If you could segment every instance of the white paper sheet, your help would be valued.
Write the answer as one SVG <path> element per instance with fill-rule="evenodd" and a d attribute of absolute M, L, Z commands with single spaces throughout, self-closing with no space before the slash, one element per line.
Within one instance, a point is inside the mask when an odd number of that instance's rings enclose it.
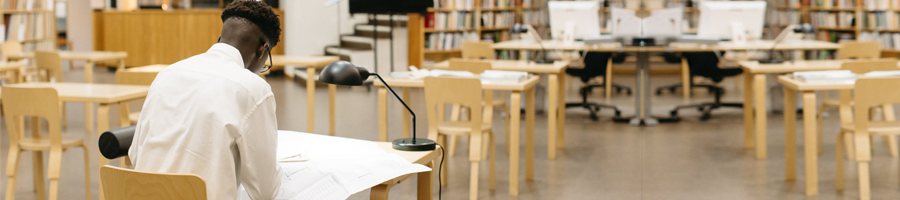
<path fill-rule="evenodd" d="M 307 152 L 311 160 L 304 162 L 286 162 L 280 163 L 283 171 L 282 184 L 276 199 L 309 200 L 346 199 L 351 195 L 397 177 L 409 174 L 432 170 L 422 165 L 412 163 L 395 154 L 389 154 L 379 148 L 374 142 L 368 141 L 289 131 L 279 131 L 278 155 L 286 155 L 297 152 Z M 250 200 L 242 186 L 240 190 L 242 199 Z"/>

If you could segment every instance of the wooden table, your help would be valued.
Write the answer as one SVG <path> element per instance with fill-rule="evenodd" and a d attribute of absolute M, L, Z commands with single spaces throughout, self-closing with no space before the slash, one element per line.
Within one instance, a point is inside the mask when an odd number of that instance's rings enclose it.
<path fill-rule="evenodd" d="M 60 102 L 83 102 L 87 104 L 95 103 L 99 103 L 97 119 L 97 130 L 98 139 L 101 132 L 109 130 L 109 107 L 113 105 L 119 105 L 119 117 L 120 127 L 130 126 L 130 121 L 128 117 L 130 111 L 120 108 L 126 108 L 129 101 L 146 97 L 149 90 L 148 86 L 121 85 L 105 84 L 78 83 L 56 83 L 32 82 L 6 85 L 8 87 L 50 87 L 56 89 L 58 93 Z M 109 164 L 109 160 L 104 158 L 98 151 L 99 167 Z M 40 123 L 32 123 L 33 130 L 39 130 Z M 91 116 L 91 110 L 85 110 L 86 117 Z M 91 127 L 85 127 L 89 136 L 92 131 Z M 40 121 L 38 117 L 32 117 L 32 122 Z M 36 180 L 43 180 L 43 177 L 36 177 Z M 100 199 L 104 199 L 101 191 Z M 99 191 L 103 190 L 101 185 Z M 88 121 L 87 117 L 84 121 Z"/>
<path fill-rule="evenodd" d="M 307 77 L 306 81 L 307 95 L 307 106 L 308 122 L 307 132 L 314 133 L 315 117 L 315 97 L 316 69 L 320 69 L 323 68 L 329 64 L 340 59 L 338 56 L 299 56 L 277 55 L 272 55 L 272 67 L 279 66 L 283 67 L 287 65 L 307 66 Z M 336 85 L 328 84 L 329 94 L 329 135 L 335 135 L 335 112 L 334 99 L 336 91 Z M 294 76 L 286 71 L 285 74 L 288 78 L 292 79 Z M 270 61 L 266 61 L 268 65 Z"/>
<path fill-rule="evenodd" d="M 434 160 L 439 156 L 441 152 L 437 150 L 427 151 L 402 151 L 393 149 L 392 143 L 388 142 L 376 142 L 379 147 L 387 152 L 396 154 L 413 163 L 421 164 L 433 169 L 429 171 L 417 173 L 417 200 L 428 200 L 432 199 L 432 181 L 434 167 L 435 165 Z M 370 199 L 375 200 L 387 200 L 390 189 L 394 186 L 409 178 L 412 174 L 392 179 L 373 187 L 370 192 Z"/>
<path fill-rule="evenodd" d="M 526 124 L 525 138 L 526 142 L 526 156 L 525 171 L 526 180 L 534 180 L 534 87 L 539 81 L 539 77 L 533 76 L 516 84 L 483 84 L 482 86 L 486 93 L 491 93 L 495 90 L 506 90 L 511 92 L 510 97 L 510 128 L 509 132 L 510 136 L 510 179 L 509 192 L 513 197 L 518 195 L 519 174 L 520 140 L 520 122 L 521 104 L 522 93 L 525 92 Z M 383 86 L 378 88 L 379 125 L 379 141 L 387 142 L 388 134 L 388 113 L 387 108 L 388 96 L 388 92 L 381 82 L 377 81 L 373 84 L 377 86 Z M 386 75 L 383 80 L 392 87 L 402 87 L 402 98 L 408 105 L 410 102 L 410 88 L 424 88 L 424 79 L 394 79 Z M 403 112 L 402 123 L 403 121 L 402 138 L 410 138 L 411 117 L 408 112 Z M 485 95 L 485 101 L 490 102 L 493 95 Z M 484 109 L 492 109 L 492 105 L 486 103 Z"/>
<path fill-rule="evenodd" d="M 15 74 L 11 76 L 13 80 L 6 80 L 10 83 L 19 83 L 23 82 L 23 71 L 25 66 L 25 62 L 19 61 L 15 61 L 17 62 L 4 62 L 0 63 L 0 73 L 10 73 Z"/>
<path fill-rule="evenodd" d="M 540 64 L 528 61 L 512 60 L 491 60 L 492 70 L 517 71 L 523 71 L 531 73 L 542 73 L 548 75 L 548 133 L 548 156 L 551 160 L 556 158 L 556 152 L 557 148 L 564 148 L 565 122 L 565 98 L 566 78 L 565 71 L 569 64 L 569 61 L 556 61 L 551 64 Z M 449 61 L 443 61 L 434 66 L 435 69 L 445 69 L 449 68 Z M 606 92 L 608 99 L 611 90 L 607 88 Z M 608 88 L 612 84 L 607 84 Z"/>
<path fill-rule="evenodd" d="M 128 55 L 127 52 L 94 51 L 81 51 L 77 52 L 69 51 L 58 51 L 61 60 L 70 60 L 68 61 L 82 60 L 86 61 L 85 68 L 85 83 L 91 83 L 93 79 L 93 69 L 96 62 L 109 61 L 118 61 L 118 65 L 117 70 L 123 70 L 125 67 L 125 59 Z M 9 59 L 17 59 L 34 58 L 34 52 L 25 52 L 19 55 L 9 55 Z"/>
<path fill-rule="evenodd" d="M 796 112 L 788 112 L 796 109 L 796 93 L 801 91 L 803 102 L 803 125 L 804 131 L 803 135 L 805 165 L 806 187 L 806 196 L 818 195 L 817 157 L 818 127 L 816 117 L 817 113 L 816 96 L 816 91 L 833 90 L 837 90 L 848 91 L 854 89 L 854 84 L 810 84 L 796 79 L 788 75 L 778 76 L 778 82 L 784 85 L 785 103 L 785 164 L 785 177 L 786 181 L 796 180 Z"/>
<path fill-rule="evenodd" d="M 153 65 L 149 65 L 137 67 L 130 67 L 132 68 L 125 69 L 125 71 L 132 72 L 151 73 L 157 74 L 158 73 L 170 65 L 164 64 L 155 64 Z"/>

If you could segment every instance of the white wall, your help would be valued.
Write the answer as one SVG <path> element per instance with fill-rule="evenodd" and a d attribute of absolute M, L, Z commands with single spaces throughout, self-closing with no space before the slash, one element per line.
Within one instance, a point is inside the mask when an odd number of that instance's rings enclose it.
<path fill-rule="evenodd" d="M 72 42 L 73 50 L 80 51 L 88 51 L 93 50 L 92 29 L 93 27 L 92 22 L 92 6 L 93 0 L 68 0 L 67 9 L 67 38 Z"/>
<path fill-rule="evenodd" d="M 358 17 L 361 21 L 352 21 L 348 11 L 348 1 L 344 0 L 337 5 L 325 8 L 323 4 L 329 0 L 281 0 L 280 7 L 284 12 L 284 20 L 286 23 L 284 27 L 285 38 L 282 44 L 285 48 L 285 54 L 290 55 L 323 55 L 325 46 L 339 44 L 339 35 L 342 33 L 348 34 L 353 32 L 353 25 L 359 22 L 364 22 L 364 16 L 360 15 Z M 338 8 L 340 8 L 341 28 L 340 32 L 338 30 Z"/>

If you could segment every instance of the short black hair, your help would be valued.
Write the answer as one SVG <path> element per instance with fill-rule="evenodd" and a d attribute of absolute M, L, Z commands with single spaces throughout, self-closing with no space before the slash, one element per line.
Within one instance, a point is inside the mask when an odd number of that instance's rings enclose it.
<path fill-rule="evenodd" d="M 231 3 L 223 10 L 221 17 L 223 23 L 228 19 L 234 17 L 238 17 L 246 19 L 256 24 L 263 33 L 268 38 L 272 49 L 279 41 L 279 37 L 281 33 L 281 23 L 280 25 L 279 15 L 275 14 L 270 6 L 262 2 L 256 1 L 250 1 L 238 0 Z"/>

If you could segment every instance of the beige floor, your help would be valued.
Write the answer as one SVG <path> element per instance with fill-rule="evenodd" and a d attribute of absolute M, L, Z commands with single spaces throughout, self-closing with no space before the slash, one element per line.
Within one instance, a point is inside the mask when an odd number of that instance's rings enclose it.
<path fill-rule="evenodd" d="M 820 196 L 805 198 L 802 171 L 796 182 L 784 182 L 783 119 L 781 115 L 769 115 L 769 157 L 765 160 L 756 160 L 751 155 L 751 150 L 743 149 L 742 116 L 740 110 L 726 108 L 716 112 L 712 120 L 699 122 L 697 111 L 683 111 L 685 121 L 673 124 L 663 124 L 656 127 L 638 128 L 610 122 L 610 111 L 604 111 L 600 122 L 591 121 L 583 110 L 568 110 L 566 147 L 556 160 L 547 160 L 546 115 L 539 113 L 536 122 L 536 181 L 521 184 L 519 198 L 513 198 L 508 195 L 508 156 L 500 150 L 498 157 L 498 189 L 492 192 L 487 189 L 487 175 L 481 176 L 480 199 L 855 199 L 858 195 L 856 169 L 852 162 L 847 164 L 847 191 L 834 191 L 834 151 L 835 117 L 827 119 L 824 153 L 820 157 Z M 338 110 L 337 135 L 347 137 L 371 140 L 377 139 L 375 92 L 364 87 L 339 87 L 337 96 Z M 279 129 L 306 131 L 306 92 L 303 83 L 271 76 L 268 80 L 277 98 L 278 105 Z M 898 158 L 890 157 L 884 144 L 877 138 L 874 157 L 871 166 L 873 199 L 899 199 L 900 195 Z M 83 195 L 82 153 L 80 149 L 73 149 L 64 153 L 61 198 L 66 199 L 80 199 Z M 460 149 L 457 155 L 450 158 L 450 185 L 442 190 L 446 199 L 465 199 L 468 194 L 468 167 L 464 149 Z M 17 199 L 33 199 L 30 154 L 24 154 L 20 163 L 19 179 L 16 189 Z M 327 90 L 320 88 L 317 93 L 316 133 L 327 133 Z M 68 133 L 83 134 L 83 106 L 70 102 L 66 113 L 69 118 Z M 681 102 L 680 97 L 668 94 L 653 97 L 655 113 L 662 116 L 673 106 Z M 390 199 L 414 199 L 415 179 L 393 188 Z M 7 132 L 4 124 L 0 136 L 0 169 L 5 170 L 8 151 Z M 620 95 L 613 98 L 613 103 L 621 105 L 626 115 L 633 112 L 633 96 Z M 730 79 L 723 84 L 728 92 L 726 100 L 740 100 L 739 91 Z M 654 75 L 652 85 L 663 85 L 678 82 L 674 75 Z M 98 68 L 95 82 L 110 83 L 114 80 L 112 73 Z M 416 112 L 424 113 L 421 91 L 414 91 L 412 103 Z M 78 69 L 66 74 L 67 81 L 83 82 L 82 70 Z M 92 173 L 92 196 L 97 197 L 98 173 L 95 160 Z M 499 138 L 504 138 L 503 119 L 498 116 L 494 128 Z M 629 75 L 618 75 L 616 82 L 625 85 L 635 85 Z M 399 137 L 399 121 L 391 121 L 391 138 Z M 399 103 L 391 103 L 391 117 L 399 118 L 401 111 Z M 568 98 L 570 102 L 578 99 L 575 88 L 570 87 Z M 697 92 L 697 102 L 712 100 L 703 92 Z M 349 199 L 368 199 L 368 191 L 363 191 Z M 419 133 L 425 134 L 427 123 L 423 118 L 418 126 Z M 6 189 L 6 176 L 2 176 L 0 190 Z M 498 150 L 507 145 L 501 140 L 498 144 Z M 96 143 L 90 143 L 92 153 L 96 151 Z M 96 141 L 96 136 L 91 133 L 91 141 Z M 486 173 L 487 165 L 483 165 L 482 171 Z"/>

